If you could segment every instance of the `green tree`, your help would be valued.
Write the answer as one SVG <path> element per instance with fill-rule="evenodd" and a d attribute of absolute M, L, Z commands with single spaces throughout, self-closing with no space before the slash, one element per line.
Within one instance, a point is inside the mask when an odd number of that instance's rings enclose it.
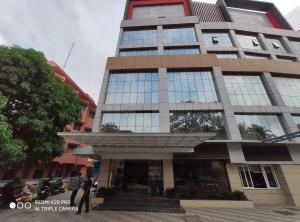
<path fill-rule="evenodd" d="M 32 49 L 24 49 L 17 47 L 10 47 L 0 46 L 0 91 L 6 99 L 2 112 L 8 124 L 7 129 L 11 128 L 13 141 L 20 143 L 21 148 L 18 149 L 17 155 L 13 155 L 12 159 L 19 160 L 24 160 L 23 164 L 34 164 L 38 161 L 49 161 L 63 153 L 63 138 L 57 136 L 57 132 L 63 131 L 65 126 L 70 123 L 77 121 L 81 114 L 81 107 L 79 99 L 77 95 L 73 93 L 71 88 L 65 84 L 55 79 L 54 72 L 51 66 L 49 66 L 43 54 Z M 6 156 L 1 156 L 1 162 L 8 163 Z M 1 145 L 1 153 L 10 148 Z M 4 136 L 5 133 L 1 130 L 0 135 Z"/>

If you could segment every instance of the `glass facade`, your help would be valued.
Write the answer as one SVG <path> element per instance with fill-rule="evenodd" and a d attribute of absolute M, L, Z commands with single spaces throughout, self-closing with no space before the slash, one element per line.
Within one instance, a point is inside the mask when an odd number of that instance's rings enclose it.
<path fill-rule="evenodd" d="M 262 140 L 266 138 L 280 136 L 284 135 L 284 131 L 277 115 L 236 115 L 236 117 L 242 138 L 246 140 Z"/>
<path fill-rule="evenodd" d="M 224 117 L 221 112 L 197 112 L 175 111 L 170 113 L 170 129 L 172 133 L 182 133 L 205 132 L 215 132 L 216 134 L 215 139 L 226 139 L 225 124 Z"/>
<path fill-rule="evenodd" d="M 171 55 L 188 54 L 200 54 L 200 50 L 199 47 L 197 48 L 165 48 L 164 50 L 164 54 L 167 55 Z"/>
<path fill-rule="evenodd" d="M 136 30 L 126 31 L 126 29 L 123 33 L 122 40 L 122 45 L 135 45 L 152 44 L 156 44 L 157 42 L 157 30 L 155 29 L 149 29 L 147 30 Z"/>
<path fill-rule="evenodd" d="M 274 77 L 275 82 L 278 89 L 284 101 L 287 106 L 296 107 L 300 107 L 300 79 L 292 78 L 278 77 Z"/>
<path fill-rule="evenodd" d="M 274 38 L 265 38 L 266 40 L 266 44 L 267 44 L 269 49 L 274 52 L 277 53 L 286 53 L 287 51 L 285 47 L 283 45 L 280 39 Z"/>
<path fill-rule="evenodd" d="M 100 131 L 103 132 L 110 133 L 122 131 L 128 131 L 133 132 L 140 133 L 159 132 L 159 113 L 141 113 L 129 112 L 127 113 L 123 112 L 121 113 L 103 113 L 102 119 L 102 123 L 100 127 Z"/>
<path fill-rule="evenodd" d="M 144 6 L 134 7 L 133 10 L 133 19 L 153 18 L 170 17 L 183 16 L 185 15 L 183 5 L 181 4 L 175 4 L 173 5 L 164 5 L 148 6 Z"/>
<path fill-rule="evenodd" d="M 120 50 L 119 55 L 122 56 L 153 56 L 158 54 L 158 50 L 156 49 L 137 49 L 133 50 Z"/>
<path fill-rule="evenodd" d="M 265 188 L 263 189 L 270 188 L 277 188 L 279 187 L 279 183 L 276 176 L 275 172 L 272 166 L 270 165 L 262 165 L 264 166 L 256 165 L 248 165 L 250 166 L 244 165 L 246 166 L 240 166 L 239 169 L 239 173 L 243 187 L 246 188 Z"/>
<path fill-rule="evenodd" d="M 238 34 L 237 37 L 241 47 L 243 48 L 250 49 L 255 49 L 262 50 L 262 48 L 256 36 L 246 35 L 244 35 Z"/>
<path fill-rule="evenodd" d="M 300 131 L 300 116 L 293 116 L 294 119 Z"/>
<path fill-rule="evenodd" d="M 168 72 L 168 85 L 169 103 L 193 103 L 214 102 L 218 102 L 218 100 L 214 83 L 211 72 L 205 72 L 197 71 L 193 72 Z"/>
<path fill-rule="evenodd" d="M 230 99 L 232 105 L 253 106 L 270 106 L 272 105 L 261 79 L 260 76 L 246 76 L 228 75 L 224 75 L 224 78 Z"/>
<path fill-rule="evenodd" d="M 205 44 L 207 48 L 214 47 L 219 47 L 228 48 L 233 47 L 232 41 L 231 40 L 228 34 L 229 33 L 203 33 L 204 41 Z"/>
<path fill-rule="evenodd" d="M 109 82 L 108 87 L 106 98 L 106 104 L 133 104 L 154 103 L 158 103 L 158 73 L 152 72 L 147 72 L 143 73 L 114 73 L 110 74 Z"/>
<path fill-rule="evenodd" d="M 194 27 L 184 27 L 182 28 L 164 28 L 163 31 L 163 39 L 164 43 L 186 43 L 197 42 L 197 39 Z"/>
<path fill-rule="evenodd" d="M 290 41 L 290 43 L 294 52 L 297 54 L 300 54 L 300 41 Z"/>
<path fill-rule="evenodd" d="M 211 52 L 208 54 L 216 54 L 216 57 L 219 58 L 228 58 L 237 59 L 238 57 L 237 53 L 219 53 Z"/>

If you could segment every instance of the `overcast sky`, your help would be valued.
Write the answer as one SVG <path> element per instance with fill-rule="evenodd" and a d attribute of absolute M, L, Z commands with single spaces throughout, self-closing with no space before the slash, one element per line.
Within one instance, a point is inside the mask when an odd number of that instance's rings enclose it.
<path fill-rule="evenodd" d="M 92 96 L 97 101 L 102 79 L 106 58 L 114 55 L 118 36 L 120 22 L 122 18 L 125 4 L 125 0 L 111 0 L 107 1 L 101 0 L 0 0 L 0 44 L 13 45 L 17 45 L 27 48 L 33 48 L 43 52 L 49 60 L 53 60 L 62 67 L 72 43 L 76 43 L 69 61 L 65 70 L 81 88 Z M 300 2 L 296 0 L 268 0 L 275 3 L 281 11 L 290 21 L 296 29 L 300 29 Z M 201 1 L 214 3 L 216 0 L 201 0 Z"/>

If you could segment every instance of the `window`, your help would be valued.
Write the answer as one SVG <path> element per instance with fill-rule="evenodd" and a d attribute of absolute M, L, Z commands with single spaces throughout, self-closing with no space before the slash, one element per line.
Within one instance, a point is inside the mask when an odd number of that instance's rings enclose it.
<path fill-rule="evenodd" d="M 102 119 L 102 124 L 100 127 L 101 132 L 106 132 L 110 133 L 122 131 L 127 131 L 139 133 L 154 132 L 159 132 L 159 113 L 104 113 Z"/>
<path fill-rule="evenodd" d="M 297 54 L 300 54 L 300 39 L 299 41 L 297 40 L 298 41 L 294 40 L 296 41 L 291 40 L 290 43 L 294 52 Z"/>
<path fill-rule="evenodd" d="M 106 104 L 135 104 L 154 103 L 158 103 L 158 74 L 154 72 L 139 72 L 137 73 L 114 73 L 110 74 L 108 89 L 106 99 Z"/>
<path fill-rule="evenodd" d="M 185 16 L 184 9 L 182 4 L 175 4 L 173 5 L 166 5 L 148 6 L 144 6 L 134 7 L 133 10 L 133 19 L 152 18 L 174 17 L 179 16 Z"/>
<path fill-rule="evenodd" d="M 92 129 L 90 128 L 85 128 L 85 132 L 92 132 Z"/>
<path fill-rule="evenodd" d="M 80 131 L 82 126 L 82 123 L 78 122 L 76 122 L 75 124 L 74 122 L 73 129 L 73 130 L 78 131 Z"/>
<path fill-rule="evenodd" d="M 271 58 L 269 57 L 271 56 L 263 54 L 249 53 L 245 53 L 245 57 L 251 59 L 263 59 L 267 60 Z"/>
<path fill-rule="evenodd" d="M 295 78 L 275 77 L 274 78 L 275 82 L 278 89 L 284 101 L 287 106 L 296 107 L 300 107 L 300 79 Z"/>
<path fill-rule="evenodd" d="M 211 47 L 221 47 L 225 48 L 228 47 L 233 47 L 232 41 L 231 40 L 228 34 L 229 33 L 203 33 L 204 40 L 206 47 L 210 48 Z"/>
<path fill-rule="evenodd" d="M 274 168 L 270 165 L 242 165 L 244 166 L 239 166 L 239 173 L 242 184 L 244 188 L 260 188 L 264 189 L 271 188 L 279 188 L 279 183 L 275 173 Z"/>
<path fill-rule="evenodd" d="M 277 115 L 235 115 L 237 120 L 241 135 L 244 140 L 263 140 L 263 139 L 272 137 L 281 136 L 285 134 L 279 119 Z"/>
<path fill-rule="evenodd" d="M 262 50 L 262 48 L 256 36 L 246 35 L 238 34 L 237 36 L 240 44 L 242 48 L 251 49 L 257 49 Z"/>
<path fill-rule="evenodd" d="M 287 51 L 285 47 L 283 45 L 280 39 L 275 38 L 271 38 L 270 36 L 270 38 L 266 37 L 266 44 L 267 44 L 269 49 L 274 52 L 277 53 L 287 53 Z"/>
<path fill-rule="evenodd" d="M 300 116 L 295 116 L 293 117 L 300 131 Z"/>
<path fill-rule="evenodd" d="M 170 129 L 172 133 L 182 133 L 205 132 L 215 132 L 216 134 L 215 139 L 226 139 L 225 124 L 223 114 L 220 112 L 197 112 L 175 111 L 170 113 Z"/>
<path fill-rule="evenodd" d="M 70 150 L 76 149 L 78 146 L 77 144 L 68 143 L 67 148 Z"/>
<path fill-rule="evenodd" d="M 200 54 L 200 50 L 198 46 L 198 48 L 194 47 L 192 48 L 165 48 L 164 50 L 164 54 L 167 55 L 171 55 L 188 54 Z"/>
<path fill-rule="evenodd" d="M 128 49 L 124 50 L 125 49 L 120 50 L 119 55 L 122 56 L 153 56 L 158 54 L 158 53 L 157 49 L 149 48 L 151 49 L 137 49 L 131 50 L 133 49 L 126 50 Z"/>
<path fill-rule="evenodd" d="M 213 52 L 209 52 L 209 54 L 216 54 L 216 57 L 219 58 L 224 58 L 237 59 L 238 57 L 237 53 L 221 53 Z"/>
<path fill-rule="evenodd" d="M 165 43 L 188 43 L 197 42 L 196 34 L 195 31 L 194 27 L 187 27 L 183 28 L 164 28 L 163 33 L 164 44 Z"/>
<path fill-rule="evenodd" d="M 95 112 L 89 112 L 89 117 L 92 119 L 94 119 L 95 116 Z"/>
<path fill-rule="evenodd" d="M 248 76 L 228 75 L 224 75 L 224 78 L 230 99 L 232 105 L 253 106 L 270 106 L 272 105 L 269 98 L 261 79 L 260 76 Z"/>
<path fill-rule="evenodd" d="M 296 58 L 294 57 L 280 56 L 276 56 L 278 60 L 287 61 L 295 62 L 296 60 Z"/>
<path fill-rule="evenodd" d="M 214 102 L 218 102 L 218 100 L 214 83 L 211 72 L 203 72 L 199 71 L 193 72 L 168 72 L 168 83 L 169 103 L 193 103 Z"/>
<path fill-rule="evenodd" d="M 152 44 L 156 44 L 157 42 L 157 30 L 155 29 L 149 29 L 147 30 L 128 30 L 123 32 L 122 41 L 122 45 L 137 45 Z"/>

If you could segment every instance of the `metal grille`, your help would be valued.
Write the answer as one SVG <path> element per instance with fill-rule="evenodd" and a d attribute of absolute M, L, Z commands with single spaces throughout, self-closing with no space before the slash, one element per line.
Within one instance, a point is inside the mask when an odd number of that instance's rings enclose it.
<path fill-rule="evenodd" d="M 220 9 L 217 5 L 213 4 L 198 2 L 192 2 L 192 7 L 193 15 L 198 16 L 201 23 L 202 22 L 225 22 L 225 20 L 222 13 Z"/>

